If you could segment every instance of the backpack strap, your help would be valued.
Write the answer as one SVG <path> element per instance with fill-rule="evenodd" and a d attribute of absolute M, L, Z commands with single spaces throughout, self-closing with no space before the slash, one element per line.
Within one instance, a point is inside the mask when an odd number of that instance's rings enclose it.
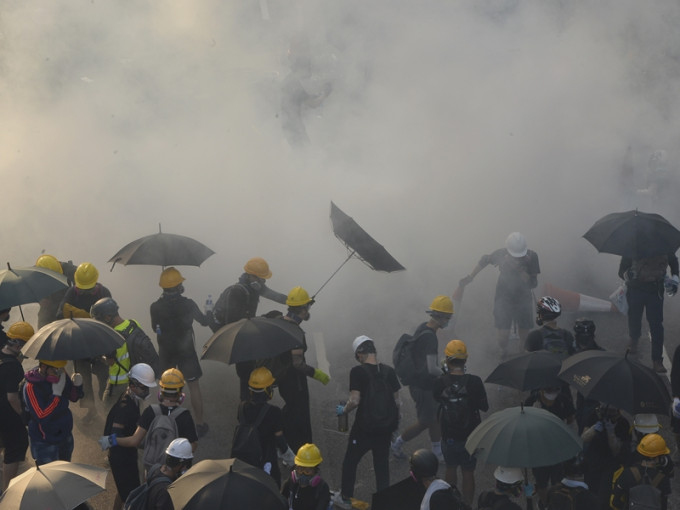
<path fill-rule="evenodd" d="M 184 412 L 188 410 L 184 407 L 178 406 L 172 410 L 168 416 L 174 421 L 176 421 L 177 417 Z"/>
<path fill-rule="evenodd" d="M 269 406 L 269 404 L 265 403 L 262 407 L 258 414 L 258 415 L 255 421 L 252 425 L 252 427 L 257 429 L 263 420 L 268 410 Z"/>
<path fill-rule="evenodd" d="M 632 474 L 636 484 L 639 484 L 642 479 L 642 476 L 638 467 L 636 466 L 631 466 L 630 469 L 631 474 Z"/>

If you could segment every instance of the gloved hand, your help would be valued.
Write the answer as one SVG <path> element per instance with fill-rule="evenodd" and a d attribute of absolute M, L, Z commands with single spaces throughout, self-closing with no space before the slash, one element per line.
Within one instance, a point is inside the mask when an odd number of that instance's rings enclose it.
<path fill-rule="evenodd" d="M 295 464 L 295 455 L 293 451 L 289 447 L 286 452 L 281 455 L 282 462 L 287 466 L 292 468 Z"/>
<path fill-rule="evenodd" d="M 676 275 L 672 275 L 672 277 L 668 280 L 666 288 L 667 293 L 669 296 L 673 296 L 677 293 L 679 285 L 680 285 L 680 278 Z"/>
<path fill-rule="evenodd" d="M 74 373 L 71 378 L 72 382 L 74 386 L 82 386 L 83 382 L 82 374 L 78 373 Z"/>
<path fill-rule="evenodd" d="M 676 418 L 680 419 L 680 398 L 676 397 L 675 397 L 673 401 L 672 410 L 673 416 Z"/>
<path fill-rule="evenodd" d="M 99 440 L 98 441 L 101 447 L 102 451 L 104 451 L 108 449 L 113 446 L 117 446 L 117 436 L 115 433 L 107 436 L 101 436 Z"/>
<path fill-rule="evenodd" d="M 52 391 L 53 395 L 57 396 L 61 396 L 65 387 L 66 383 L 66 376 L 64 372 L 61 373 L 61 374 L 58 382 L 52 384 Z"/>
<path fill-rule="evenodd" d="M 529 483 L 524 485 L 524 493 L 525 497 L 530 497 L 534 494 L 535 490 L 534 489 L 534 485 L 531 483 Z"/>
<path fill-rule="evenodd" d="M 594 424 L 592 428 L 597 431 L 601 433 L 604 429 L 604 425 L 602 421 L 599 421 Z"/>
<path fill-rule="evenodd" d="M 465 286 L 473 281 L 473 277 L 470 275 L 468 275 L 460 280 L 459 281 L 459 285 L 463 287 L 465 287 Z"/>
<path fill-rule="evenodd" d="M 342 404 L 338 404 L 336 407 L 336 415 L 338 416 L 342 416 L 344 413 L 345 415 L 345 406 Z"/>
<path fill-rule="evenodd" d="M 330 376 L 319 369 L 318 368 L 314 370 L 314 373 L 313 378 L 318 381 L 325 385 L 327 385 L 330 380 Z"/>

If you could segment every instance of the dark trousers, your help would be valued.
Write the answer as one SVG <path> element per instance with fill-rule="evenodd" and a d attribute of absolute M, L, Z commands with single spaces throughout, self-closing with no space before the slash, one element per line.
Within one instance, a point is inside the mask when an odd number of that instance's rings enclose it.
<path fill-rule="evenodd" d="M 364 434 L 359 433 L 355 435 L 353 431 L 350 435 L 347 448 L 343 462 L 342 469 L 341 492 L 344 497 L 352 497 L 354 494 L 354 488 L 356 477 L 357 466 L 362 458 L 368 451 L 372 452 L 373 460 L 373 464 L 376 480 L 376 492 L 389 487 L 389 461 L 390 435 L 369 436 Z"/>
<path fill-rule="evenodd" d="M 109 462 L 118 494 L 124 503 L 130 492 L 141 485 L 137 459 L 137 448 L 130 449 L 116 446 L 109 450 Z"/>
<path fill-rule="evenodd" d="M 310 409 L 310 402 L 308 384 L 305 375 L 292 369 L 281 381 L 277 381 L 280 395 L 286 403 L 282 409 L 283 427 L 284 435 L 289 446 L 295 453 L 303 445 L 307 443 L 312 443 L 312 433 Z"/>
<path fill-rule="evenodd" d="M 663 324 L 663 287 L 660 285 L 654 285 L 647 288 L 640 289 L 634 288 L 629 288 L 627 292 L 627 299 L 629 308 L 628 313 L 628 326 L 630 338 L 634 341 L 639 340 L 641 334 L 643 310 L 646 313 L 646 318 L 649 325 L 652 343 L 652 360 L 661 361 L 663 357 L 664 331 Z"/>

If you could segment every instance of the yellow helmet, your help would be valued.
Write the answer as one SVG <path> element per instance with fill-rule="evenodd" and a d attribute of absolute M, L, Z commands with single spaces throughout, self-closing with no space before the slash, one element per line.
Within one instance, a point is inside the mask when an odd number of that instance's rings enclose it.
<path fill-rule="evenodd" d="M 430 306 L 430 310 L 432 311 L 449 314 L 453 314 L 454 313 L 452 300 L 448 296 L 440 295 L 434 298 Z"/>
<path fill-rule="evenodd" d="M 93 288 L 97 284 L 99 273 L 95 266 L 88 262 L 86 262 L 79 265 L 75 272 L 74 277 L 76 287 L 85 290 Z"/>
<path fill-rule="evenodd" d="M 320 451 L 316 445 L 308 443 L 300 447 L 298 450 L 294 460 L 295 465 L 303 467 L 317 467 L 323 460 Z"/>
<path fill-rule="evenodd" d="M 21 321 L 12 324 L 9 328 L 7 332 L 7 337 L 11 339 L 19 339 L 25 342 L 29 340 L 34 333 L 34 329 L 30 324 L 26 322 Z"/>
<path fill-rule="evenodd" d="M 246 273 L 251 274 L 260 278 L 265 279 L 269 279 L 272 275 L 267 262 L 263 258 L 259 257 L 253 257 L 247 261 L 243 268 Z"/>
<path fill-rule="evenodd" d="M 172 368 L 165 371 L 162 375 L 159 384 L 160 388 L 165 392 L 170 393 L 175 393 L 181 391 L 185 384 L 184 376 L 180 370 L 176 368 Z"/>
<path fill-rule="evenodd" d="M 177 269 L 173 267 L 169 267 L 162 272 L 160 277 L 159 284 L 163 289 L 168 289 L 173 288 L 181 284 L 185 279 Z"/>
<path fill-rule="evenodd" d="M 455 339 L 448 342 L 445 348 L 445 354 L 446 358 L 460 359 L 464 360 L 468 358 L 467 348 L 464 342 L 460 340 Z"/>
<path fill-rule="evenodd" d="M 58 273 L 63 274 L 63 269 L 60 262 L 53 256 L 48 254 L 44 254 L 39 257 L 36 262 L 34 266 L 40 267 L 51 270 Z"/>
<path fill-rule="evenodd" d="M 296 286 L 289 293 L 286 300 L 286 305 L 291 307 L 304 306 L 312 301 L 308 293 L 305 289 L 300 286 Z"/>
<path fill-rule="evenodd" d="M 258 367 L 251 372 L 248 383 L 249 387 L 258 390 L 266 389 L 274 384 L 275 380 L 271 372 L 268 368 L 264 367 Z"/>
<path fill-rule="evenodd" d="M 653 458 L 662 455 L 669 454 L 670 452 L 663 437 L 658 434 L 653 433 L 645 435 L 637 446 L 637 452 L 646 457 Z"/>
<path fill-rule="evenodd" d="M 56 368 L 63 368 L 66 366 L 67 362 L 66 360 L 39 360 L 39 364 L 43 364 Z"/>

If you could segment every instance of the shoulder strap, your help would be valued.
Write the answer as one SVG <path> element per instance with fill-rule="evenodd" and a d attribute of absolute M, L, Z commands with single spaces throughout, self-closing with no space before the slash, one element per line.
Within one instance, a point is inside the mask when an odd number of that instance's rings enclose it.
<path fill-rule="evenodd" d="M 177 417 L 184 412 L 188 410 L 184 407 L 178 406 L 173 409 L 169 415 L 175 421 Z"/>
<path fill-rule="evenodd" d="M 269 404 L 265 403 L 262 407 L 255 421 L 252 426 L 254 428 L 258 428 L 261 423 L 263 420 L 268 410 L 269 406 Z"/>
<path fill-rule="evenodd" d="M 161 415 L 161 409 L 159 404 L 153 404 L 150 406 L 153 411 L 155 416 L 153 417 L 157 417 Z"/>
<path fill-rule="evenodd" d="M 641 481 L 642 477 L 639 468 L 636 466 L 630 466 L 630 471 L 634 478 L 637 484 Z"/>

